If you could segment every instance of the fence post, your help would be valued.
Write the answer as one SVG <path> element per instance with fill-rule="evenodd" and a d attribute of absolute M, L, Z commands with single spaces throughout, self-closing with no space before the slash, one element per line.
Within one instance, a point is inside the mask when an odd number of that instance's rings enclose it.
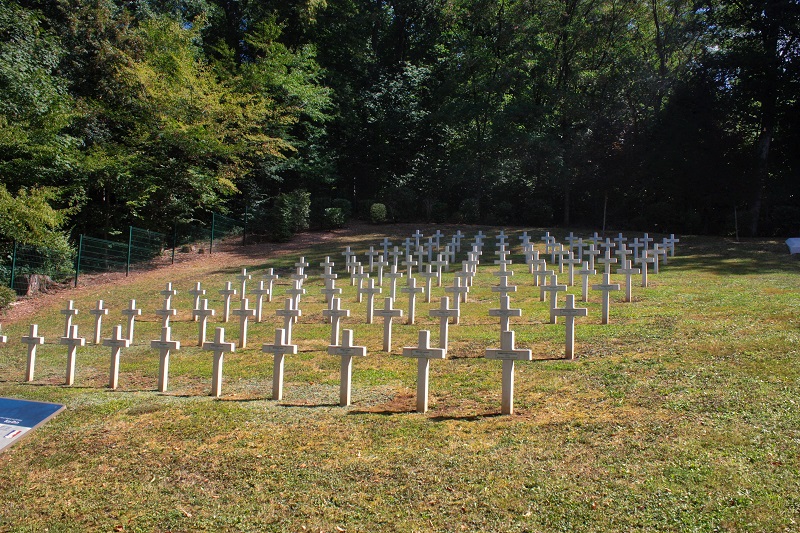
<path fill-rule="evenodd" d="M 18 244 L 15 239 L 13 242 L 13 247 L 12 258 L 10 278 L 10 283 L 9 287 L 14 290 L 15 280 L 15 270 L 16 266 L 17 248 Z"/>
<path fill-rule="evenodd" d="M 174 265 L 176 249 L 177 241 L 177 219 L 174 224 L 173 239 L 172 253 L 171 264 L 173 264 Z"/>
<path fill-rule="evenodd" d="M 81 233 L 79 240 L 79 244 L 76 257 L 75 271 L 75 275 L 74 286 L 77 287 L 79 274 L 80 270 L 81 256 L 83 239 L 84 235 Z"/>
<path fill-rule="evenodd" d="M 129 237 L 127 254 L 126 265 L 126 277 L 128 276 L 130 271 L 131 257 L 132 244 L 133 232 L 133 226 L 129 226 Z"/>
<path fill-rule="evenodd" d="M 248 202 L 246 200 L 245 207 L 243 226 L 243 234 L 242 245 L 246 244 L 247 229 L 248 209 Z"/>
<path fill-rule="evenodd" d="M 213 251 L 214 236 L 215 228 L 215 214 L 216 213 L 212 212 L 212 218 L 211 235 L 209 251 L 210 255 Z"/>

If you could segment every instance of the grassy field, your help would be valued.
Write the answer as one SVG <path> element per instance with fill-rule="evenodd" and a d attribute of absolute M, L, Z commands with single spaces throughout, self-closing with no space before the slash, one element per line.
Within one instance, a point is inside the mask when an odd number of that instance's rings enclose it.
<path fill-rule="evenodd" d="M 601 326 L 599 292 L 590 294 L 589 316 L 576 322 L 576 362 L 563 361 L 564 325 L 552 325 L 524 264 L 514 266 L 512 305 L 523 309 L 523 317 L 511 320 L 518 346 L 532 349 L 535 361 L 517 363 L 515 415 L 500 416 L 501 364 L 483 358 L 484 349 L 499 346 L 499 323 L 487 313 L 496 303 L 494 266 L 482 265 L 458 326 L 451 326 L 448 360 L 431 362 L 431 410 L 425 415 L 414 413 L 416 361 L 400 356 L 403 347 L 416 344 L 418 329 L 430 329 L 432 345 L 438 341 L 438 322 L 426 314 L 445 292 L 435 287 L 430 305 L 418 298 L 416 326 L 395 320 L 392 353 L 382 352 L 382 319 L 365 325 L 365 303 L 356 304 L 354 288 L 339 273 L 345 308 L 352 310 L 343 327 L 355 330 L 355 343 L 368 346 L 368 357 L 354 361 L 352 407 L 338 408 L 339 358 L 325 354 L 330 332 L 324 318 L 319 264 L 327 254 L 340 263 L 345 243 L 362 252 L 385 235 L 377 232 L 355 238 L 337 237 L 279 254 L 248 246 L 230 255 L 137 274 L 116 283 L 88 285 L 46 300 L 33 316 L 2 325 L 10 343 L 0 348 L 0 396 L 63 403 L 67 410 L 0 455 L 0 531 L 533 531 L 799 531 L 800 519 L 800 264 L 779 241 L 732 242 L 714 238 L 683 237 L 675 255 L 645 290 L 635 286 L 633 303 L 622 303 L 622 293 L 612 294 L 611 324 Z M 226 356 L 222 398 L 209 398 L 212 355 L 196 347 L 197 325 L 191 321 L 189 288 L 198 280 L 209 292 L 210 306 L 221 312 L 219 289 L 245 265 L 254 274 L 252 288 L 266 266 L 282 274 L 273 302 L 265 303 L 264 322 L 250 325 L 248 348 Z M 93 319 L 87 312 L 101 298 L 111 310 L 104 324 L 104 338 L 123 318 L 119 312 L 132 297 L 143 310 L 133 348 L 123 350 L 119 390 L 107 389 L 110 349 L 92 346 L 79 348 L 75 386 L 63 386 L 67 350 L 56 343 L 64 328 L 59 311 L 68 299 L 76 300 L 80 335 L 91 338 Z M 293 333 L 300 353 L 286 358 L 283 402 L 271 401 L 272 359 L 260 346 L 272 342 L 291 266 L 300 254 L 311 263 L 300 319 Z M 184 346 L 172 356 L 169 393 L 157 393 L 158 356 L 148 343 L 159 336 L 160 289 L 170 280 L 178 290 L 173 334 Z M 34 321 L 48 341 L 39 350 L 35 382 L 23 383 L 26 348 L 18 342 Z M 391 228 L 390 238 L 409 236 L 416 227 Z M 238 321 L 226 325 L 227 340 L 238 339 Z M 407 309 L 406 295 L 399 294 L 395 307 Z M 494 260 L 491 247 L 483 260 Z"/>

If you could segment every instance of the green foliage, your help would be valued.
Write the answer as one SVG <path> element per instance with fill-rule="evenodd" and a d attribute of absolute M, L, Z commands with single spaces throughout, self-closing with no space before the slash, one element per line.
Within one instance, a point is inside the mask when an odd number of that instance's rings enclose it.
<path fill-rule="evenodd" d="M 373 203 L 370 207 L 370 219 L 373 224 L 381 224 L 386 222 L 387 218 L 387 210 L 385 205 L 381 203 Z"/>
<path fill-rule="evenodd" d="M 480 204 L 479 200 L 475 198 L 467 198 L 462 200 L 459 206 L 459 212 L 463 222 L 471 224 L 475 224 L 480 222 L 480 209 L 479 211 Z"/>
<path fill-rule="evenodd" d="M 346 220 L 349 220 L 352 215 L 352 204 L 349 200 L 342 198 L 337 198 L 332 201 L 332 207 L 340 208 Z"/>
<path fill-rule="evenodd" d="M 344 226 L 347 220 L 346 215 L 342 208 L 336 207 L 333 207 L 324 209 L 322 224 L 323 229 L 331 229 L 340 228 Z"/>
<path fill-rule="evenodd" d="M 51 188 L 20 189 L 16 197 L 12 196 L 4 185 L 0 184 L 0 239 L 7 240 L 14 240 L 22 244 L 28 244 L 47 247 L 65 251 L 70 250 L 65 235 L 61 230 L 67 219 L 68 212 L 64 210 L 59 210 L 52 207 L 51 203 L 59 198 L 57 192 Z"/>
<path fill-rule="evenodd" d="M 16 301 L 16 292 L 12 289 L 6 286 L 0 286 L 0 310 L 4 309 L 10 306 L 10 304 Z"/>
<path fill-rule="evenodd" d="M 256 224 L 256 231 L 260 225 L 272 240 L 283 242 L 288 241 L 295 232 L 308 230 L 310 222 L 310 210 L 311 204 L 310 193 L 304 190 L 298 190 L 288 193 L 284 193 L 275 198 L 272 208 L 255 218 L 265 222 Z"/>

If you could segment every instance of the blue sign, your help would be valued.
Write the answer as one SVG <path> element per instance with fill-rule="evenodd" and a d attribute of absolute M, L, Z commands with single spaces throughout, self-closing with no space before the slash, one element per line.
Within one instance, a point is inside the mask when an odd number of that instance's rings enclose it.
<path fill-rule="evenodd" d="M 47 421 L 64 409 L 64 405 L 34 401 L 6 398 L 0 398 L 0 451 L 15 443 L 26 434 Z"/>

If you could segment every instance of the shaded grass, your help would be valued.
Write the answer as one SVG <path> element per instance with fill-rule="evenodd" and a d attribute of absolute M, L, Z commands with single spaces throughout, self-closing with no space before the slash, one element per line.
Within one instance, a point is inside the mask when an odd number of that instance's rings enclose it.
<path fill-rule="evenodd" d="M 678 253 L 645 291 L 634 287 L 634 303 L 623 305 L 621 292 L 612 295 L 611 325 L 601 325 L 598 294 L 590 294 L 589 317 L 577 321 L 577 362 L 563 362 L 563 325 L 552 325 L 524 266 L 515 265 L 513 306 L 523 308 L 523 317 L 512 320 L 518 344 L 533 349 L 535 361 L 516 364 L 516 416 L 500 416 L 500 364 L 483 359 L 484 349 L 499 345 L 498 326 L 487 310 L 496 306 L 494 267 L 482 267 L 458 327 L 450 325 L 450 360 L 431 362 L 431 412 L 414 414 L 415 363 L 398 355 L 402 346 L 415 344 L 419 328 L 431 329 L 432 343 L 438 340 L 438 322 L 426 315 L 444 292 L 436 287 L 430 305 L 418 300 L 416 325 L 395 321 L 392 354 L 382 353 L 382 319 L 364 325 L 364 304 L 357 304 L 348 280 L 339 279 L 351 316 L 342 322 L 370 352 L 354 362 L 352 408 L 337 408 L 339 360 L 326 354 L 329 330 L 323 319 L 318 263 L 328 254 L 337 260 L 345 243 L 363 251 L 384 236 L 376 234 L 352 241 L 312 247 L 303 254 L 312 265 L 301 318 L 293 333 L 301 353 L 286 358 L 284 401 L 271 401 L 272 359 L 259 349 L 283 323 L 273 312 L 283 304 L 281 295 L 265 306 L 264 321 L 249 328 L 249 348 L 225 356 L 223 399 L 209 399 L 211 355 L 196 348 L 197 325 L 189 319 L 190 297 L 185 291 L 198 279 L 209 290 L 210 306 L 222 310 L 217 290 L 245 265 L 257 281 L 260 268 L 277 267 L 288 275 L 297 255 L 182 271 L 169 271 L 118 287 L 89 288 L 75 294 L 81 335 L 91 335 L 90 307 L 101 297 L 112 310 L 104 330 L 121 321 L 119 310 L 133 297 L 146 312 L 137 325 L 136 347 L 123 351 L 120 391 L 107 391 L 108 349 L 98 347 L 79 348 L 76 387 L 63 387 L 65 348 L 54 344 L 64 325 L 56 309 L 43 309 L 36 318 L 48 344 L 40 348 L 35 384 L 22 384 L 26 351 L 16 340 L 27 331 L 27 324 L 3 325 L 12 342 L 0 349 L 1 395 L 65 403 L 67 410 L 0 457 L 4 473 L 0 529 L 19 531 L 303 531 L 526 531 L 783 531 L 796 529 L 800 514 L 800 367 L 798 363 L 800 267 L 776 243 L 751 241 L 738 244 L 683 237 Z M 184 346 L 172 355 L 169 393 L 155 393 L 159 359 L 148 343 L 161 332 L 153 311 L 161 305 L 159 291 L 168 280 L 180 290 L 174 305 L 182 310 L 172 329 Z M 225 325 L 229 341 L 238 338 L 238 321 Z M 408 309 L 404 295 L 394 307 Z"/>

